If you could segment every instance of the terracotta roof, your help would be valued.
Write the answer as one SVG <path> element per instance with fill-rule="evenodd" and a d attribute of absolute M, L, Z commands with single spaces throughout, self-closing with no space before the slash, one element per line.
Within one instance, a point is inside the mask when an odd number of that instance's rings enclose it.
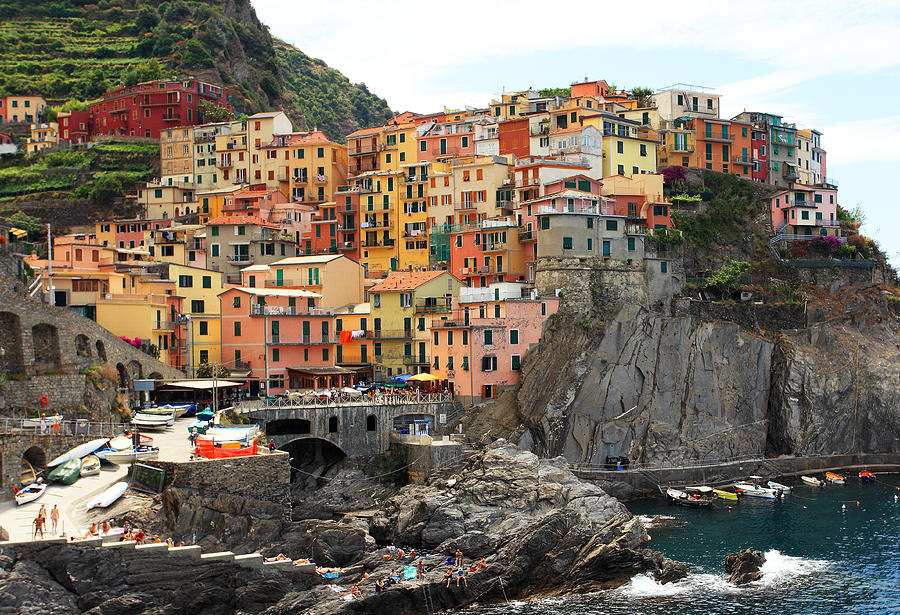
<path fill-rule="evenodd" d="M 376 127 L 370 128 L 362 129 L 355 131 L 347 135 L 346 138 L 350 138 L 370 135 L 377 134 L 383 130 L 383 127 Z"/>
<path fill-rule="evenodd" d="M 288 145 L 309 144 L 332 144 L 333 142 L 321 131 L 315 131 L 307 133 L 294 133 L 287 142 Z"/>
<path fill-rule="evenodd" d="M 234 198 L 249 197 L 259 197 L 274 193 L 276 191 L 275 189 L 269 190 L 261 190 L 247 189 L 234 193 Z"/>
<path fill-rule="evenodd" d="M 222 215 L 207 222 L 206 226 L 223 225 L 252 225 L 269 228 L 280 228 L 279 225 L 270 223 L 256 216 L 248 216 Z"/>
<path fill-rule="evenodd" d="M 444 274 L 449 272 L 442 270 L 438 271 L 398 272 L 391 272 L 389 276 L 369 289 L 372 292 L 402 291 L 407 290 L 413 290 L 426 283 Z"/>

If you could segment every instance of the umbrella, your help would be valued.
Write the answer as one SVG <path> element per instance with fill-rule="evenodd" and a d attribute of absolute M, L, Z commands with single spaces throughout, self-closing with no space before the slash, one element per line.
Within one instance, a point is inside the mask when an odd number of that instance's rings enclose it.
<path fill-rule="evenodd" d="M 404 382 L 408 379 L 411 378 L 411 374 L 401 374 L 403 375 L 398 375 L 391 379 L 394 381 L 397 381 Z"/>
<path fill-rule="evenodd" d="M 406 380 L 411 381 L 416 381 L 427 382 L 436 381 L 440 380 L 440 378 L 429 373 L 421 373 L 410 377 Z"/>

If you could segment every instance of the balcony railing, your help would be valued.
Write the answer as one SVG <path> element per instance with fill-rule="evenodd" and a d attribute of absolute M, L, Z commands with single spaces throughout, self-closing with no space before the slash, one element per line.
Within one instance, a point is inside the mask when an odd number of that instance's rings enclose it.
<path fill-rule="evenodd" d="M 285 279 L 277 280 L 267 279 L 264 283 L 265 287 L 291 287 L 300 285 L 294 280 Z"/>
<path fill-rule="evenodd" d="M 416 313 L 436 314 L 437 313 L 446 313 L 450 311 L 452 306 L 452 300 L 448 297 L 437 297 L 433 298 L 428 298 L 418 299 L 416 302 Z"/>
<path fill-rule="evenodd" d="M 240 264 L 252 264 L 255 260 L 253 255 L 249 254 L 229 254 L 226 259 L 230 262 Z"/>
<path fill-rule="evenodd" d="M 299 306 L 280 306 L 251 304 L 250 316 L 332 316 L 334 312 L 332 308 L 322 308 Z"/>
<path fill-rule="evenodd" d="M 374 339 L 382 340 L 399 339 L 415 339 L 415 331 L 411 329 L 407 329 L 405 330 L 375 330 L 371 332 Z"/>
<path fill-rule="evenodd" d="M 385 146 L 380 144 L 370 144 L 366 145 L 361 145 L 357 147 L 348 147 L 348 154 L 353 155 L 358 155 L 373 154 L 384 150 Z"/>
<path fill-rule="evenodd" d="M 746 166 L 752 165 L 752 159 L 748 156 L 735 156 L 732 160 L 734 164 L 738 164 Z"/>
<path fill-rule="evenodd" d="M 508 250 L 509 246 L 506 242 L 487 242 L 480 244 L 482 252 L 489 252 L 504 251 Z"/>
<path fill-rule="evenodd" d="M 534 232 L 529 230 L 525 231 L 521 231 L 518 235 L 519 241 L 529 241 L 535 238 Z"/>

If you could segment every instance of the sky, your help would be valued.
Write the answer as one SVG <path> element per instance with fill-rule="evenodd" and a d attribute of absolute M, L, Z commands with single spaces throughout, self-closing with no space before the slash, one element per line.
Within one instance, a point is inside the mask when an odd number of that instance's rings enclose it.
<path fill-rule="evenodd" d="M 822 143 L 827 152 L 827 175 L 839 181 L 839 203 L 849 210 L 859 205 L 867 213 L 862 232 L 879 242 L 895 266 L 900 266 L 900 208 L 896 207 L 897 191 L 883 182 L 897 174 L 900 161 L 900 26 L 900 0 L 853 2 L 830 0 L 680 2 L 645 0 L 641 3 L 571 0 L 560 5 L 541 0 L 457 0 L 449 4 L 404 0 L 380 3 L 369 0 L 340 0 L 335 4 L 297 0 L 252 0 L 258 16 L 277 37 L 322 60 L 385 99 L 394 111 L 433 112 L 444 108 L 485 107 L 499 92 L 567 86 L 583 79 L 603 79 L 624 89 L 640 86 L 658 89 L 677 82 L 712 87 L 722 96 L 722 117 L 731 117 L 745 109 L 779 114 L 800 128 L 814 128 L 823 133 Z"/>

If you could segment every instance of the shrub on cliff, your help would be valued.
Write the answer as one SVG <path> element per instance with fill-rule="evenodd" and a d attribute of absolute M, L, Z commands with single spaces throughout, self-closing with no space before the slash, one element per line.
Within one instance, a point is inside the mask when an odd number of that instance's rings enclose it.
<path fill-rule="evenodd" d="M 737 289 L 743 276 L 750 268 L 750 263 L 743 261 L 736 261 L 731 259 L 727 259 L 725 264 L 707 278 L 702 284 L 701 289 L 709 291 L 716 294 L 721 298 L 727 298 Z"/>

